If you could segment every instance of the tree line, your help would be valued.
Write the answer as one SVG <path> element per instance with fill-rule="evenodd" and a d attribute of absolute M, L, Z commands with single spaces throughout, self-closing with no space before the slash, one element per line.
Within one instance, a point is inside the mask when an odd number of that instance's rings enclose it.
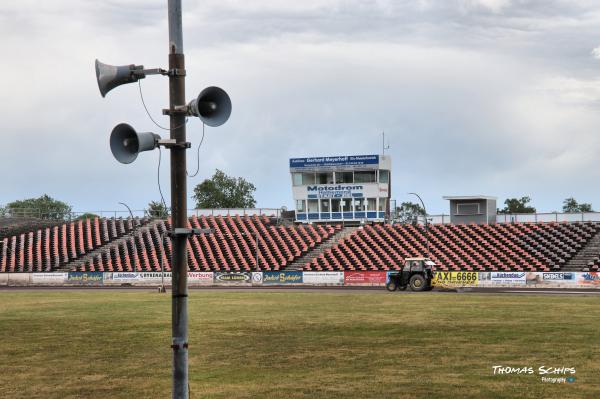
<path fill-rule="evenodd" d="M 217 169 L 211 178 L 206 179 L 194 187 L 192 198 L 195 202 L 196 209 L 237 208 L 253 208 L 257 205 L 254 198 L 255 186 L 241 177 L 230 177 L 222 171 Z M 39 197 L 13 201 L 4 206 L 0 205 L 0 217 L 10 216 L 15 217 L 29 217 L 43 219 L 66 220 L 70 219 L 72 214 L 72 206 L 62 201 L 53 198 L 46 194 Z M 161 199 L 156 201 L 150 201 L 145 212 L 151 217 L 167 217 L 171 211 Z M 76 219 L 92 218 L 98 216 L 92 213 L 85 213 Z"/>

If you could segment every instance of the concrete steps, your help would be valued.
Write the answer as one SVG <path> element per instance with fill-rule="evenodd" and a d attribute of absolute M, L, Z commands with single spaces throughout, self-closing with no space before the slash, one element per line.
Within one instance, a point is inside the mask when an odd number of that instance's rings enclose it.
<path fill-rule="evenodd" d="M 344 227 L 332 235 L 326 240 L 320 244 L 316 245 L 305 254 L 297 259 L 286 267 L 285 270 L 295 270 L 299 271 L 303 270 L 304 266 L 325 251 L 325 250 L 330 248 L 337 243 L 357 230 L 360 227 Z"/>
<path fill-rule="evenodd" d="M 598 233 L 589 240 L 586 246 L 581 249 L 561 268 L 561 271 L 572 271 L 576 272 L 581 271 L 588 266 L 588 262 L 592 261 L 596 257 L 600 256 L 600 230 Z"/>

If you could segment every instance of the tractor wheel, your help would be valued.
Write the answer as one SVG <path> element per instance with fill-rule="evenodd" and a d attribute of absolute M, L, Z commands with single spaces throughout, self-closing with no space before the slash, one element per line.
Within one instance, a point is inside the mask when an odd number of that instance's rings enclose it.
<path fill-rule="evenodd" d="M 386 284 L 386 289 L 391 292 L 396 291 L 398 287 L 395 281 L 391 280 Z"/>
<path fill-rule="evenodd" d="M 427 286 L 427 283 L 425 279 L 422 275 L 416 274 L 410 278 L 409 284 L 411 289 L 411 290 L 417 292 L 425 290 Z"/>

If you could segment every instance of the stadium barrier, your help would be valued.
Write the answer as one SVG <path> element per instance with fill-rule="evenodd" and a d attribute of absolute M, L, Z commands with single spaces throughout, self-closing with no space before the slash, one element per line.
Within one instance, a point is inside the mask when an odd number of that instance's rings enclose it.
<path fill-rule="evenodd" d="M 389 272 L 381 271 L 308 272 L 298 271 L 265 271 L 263 272 L 188 272 L 188 283 L 190 287 L 199 286 L 286 286 L 294 285 L 315 286 L 370 286 L 381 287 L 385 286 Z M 530 288 L 600 288 L 600 272 L 470 272 L 440 271 L 434 273 L 433 285 L 442 288 L 493 287 Z M 165 272 L 163 276 L 160 272 L 114 272 L 110 273 L 94 272 L 57 272 L 55 273 L 0 273 L 0 286 L 142 286 L 153 287 L 161 285 L 164 276 L 164 282 L 168 287 L 171 282 L 171 272 Z"/>

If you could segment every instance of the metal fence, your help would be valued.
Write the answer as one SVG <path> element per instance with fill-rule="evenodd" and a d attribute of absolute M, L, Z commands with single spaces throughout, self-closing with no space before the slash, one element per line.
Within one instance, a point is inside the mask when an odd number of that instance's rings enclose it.
<path fill-rule="evenodd" d="M 516 223 L 529 222 L 533 223 L 542 222 L 600 222 L 600 212 L 565 213 L 554 212 L 552 213 L 539 213 L 517 214 L 497 214 L 496 219 L 496 223 Z M 427 219 L 430 224 L 450 224 L 450 215 L 444 214 L 439 215 L 427 215 Z M 418 224 L 425 224 L 424 216 L 418 216 Z"/>
<path fill-rule="evenodd" d="M 56 212 L 37 209 L 9 209 L 4 215 L 0 215 L 7 218 L 30 218 L 56 220 L 74 220 L 89 215 L 90 217 L 97 216 L 104 218 L 125 218 L 130 217 L 130 213 L 127 209 L 121 210 L 101 210 L 81 212 Z M 253 215 L 281 218 L 282 209 L 274 208 L 229 208 L 227 209 L 187 209 L 188 216 L 237 216 L 255 216 Z M 154 218 L 161 215 L 154 214 L 147 209 L 137 210 L 132 209 L 131 213 L 136 217 L 149 217 Z"/>

